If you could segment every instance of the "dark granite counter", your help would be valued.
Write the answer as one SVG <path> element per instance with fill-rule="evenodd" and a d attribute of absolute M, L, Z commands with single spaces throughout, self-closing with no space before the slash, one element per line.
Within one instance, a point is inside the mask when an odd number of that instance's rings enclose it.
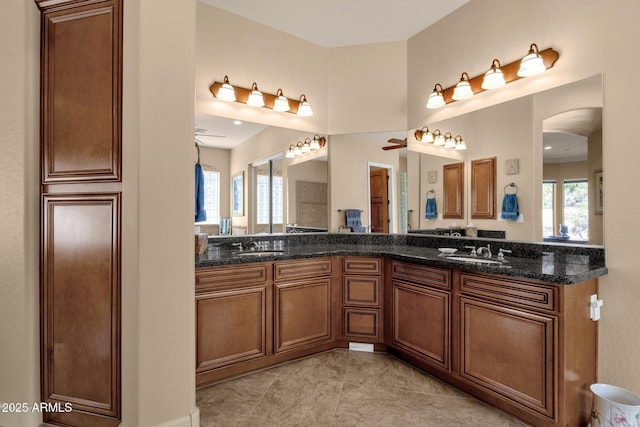
<path fill-rule="evenodd" d="M 465 271 L 491 273 L 520 278 L 534 279 L 557 284 L 574 284 L 607 274 L 603 247 L 595 246 L 518 242 L 495 239 L 484 239 L 422 235 L 399 235 L 311 233 L 255 236 L 230 236 L 210 238 L 207 254 L 196 255 L 195 267 L 204 267 L 328 256 L 384 256 L 396 260 L 432 266 L 459 269 Z M 471 251 L 464 246 L 480 247 L 490 245 L 494 261 L 499 249 L 512 250 L 511 254 L 505 254 L 505 262 L 494 264 L 471 263 L 453 259 L 440 253 L 438 249 L 444 247 L 457 249 L 456 255 L 468 257 Z M 241 251 L 232 245 L 238 242 L 250 247 L 250 241 L 260 245 L 252 251 L 277 251 L 263 255 L 239 255 L 253 250 L 245 249 Z"/>

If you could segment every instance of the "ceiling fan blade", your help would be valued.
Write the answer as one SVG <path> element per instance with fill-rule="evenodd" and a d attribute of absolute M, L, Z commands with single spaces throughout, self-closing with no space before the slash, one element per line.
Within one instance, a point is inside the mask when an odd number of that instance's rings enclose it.
<path fill-rule="evenodd" d="M 220 138 L 224 138 L 227 136 L 221 135 L 210 134 L 200 133 L 196 132 L 195 135 L 198 136 L 213 137 Z"/>
<path fill-rule="evenodd" d="M 394 138 L 391 138 L 386 142 L 393 143 L 401 145 L 406 145 L 407 143 L 406 137 L 405 139 Z"/>
<path fill-rule="evenodd" d="M 390 150 L 404 148 L 407 146 L 403 144 L 399 145 L 401 144 L 397 145 L 389 146 L 382 147 L 383 150 Z"/>

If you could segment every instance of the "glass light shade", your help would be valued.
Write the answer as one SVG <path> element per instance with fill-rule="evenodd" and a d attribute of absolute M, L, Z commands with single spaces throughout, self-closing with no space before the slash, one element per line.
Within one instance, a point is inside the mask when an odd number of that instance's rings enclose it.
<path fill-rule="evenodd" d="M 227 82 L 228 83 L 223 83 L 221 87 L 219 89 L 217 94 L 217 98 L 224 101 L 236 101 L 235 91 L 232 85 L 231 85 Z"/>
<path fill-rule="evenodd" d="M 532 44 L 528 53 L 521 61 L 519 71 L 518 69 L 517 75 L 520 77 L 527 77 L 535 75 L 542 73 L 546 71 L 546 67 L 542 58 L 538 51 L 537 45 Z"/>
<path fill-rule="evenodd" d="M 435 90 L 429 95 L 428 100 L 426 106 L 427 109 L 435 109 L 443 107 L 446 104 L 442 95 L 440 91 Z"/>
<path fill-rule="evenodd" d="M 481 87 L 486 90 L 496 89 L 501 87 L 506 84 L 501 68 L 500 62 L 495 58 L 491 67 L 485 74 Z"/>
<path fill-rule="evenodd" d="M 427 131 L 423 133 L 422 140 L 420 141 L 428 143 L 433 143 L 434 141 L 434 137 L 432 133 L 428 130 Z"/>
<path fill-rule="evenodd" d="M 309 140 L 307 138 L 301 148 L 302 153 L 307 153 L 311 151 Z"/>
<path fill-rule="evenodd" d="M 473 96 L 474 94 L 472 90 L 469 82 L 465 80 L 461 80 L 456 86 L 453 93 L 452 98 L 457 101 L 467 99 Z"/>
<path fill-rule="evenodd" d="M 434 144 L 434 145 L 439 146 L 444 146 L 445 144 L 445 140 L 444 136 L 439 133 L 435 135 Z"/>
<path fill-rule="evenodd" d="M 288 100 L 283 94 L 282 90 L 278 89 L 274 103 L 273 110 L 281 112 L 284 112 L 289 111 L 290 108 Z"/>
<path fill-rule="evenodd" d="M 463 140 L 461 136 L 456 136 L 455 141 L 455 150 L 465 150 L 467 149 L 465 141 Z"/>
<path fill-rule="evenodd" d="M 293 145 L 291 146 L 290 146 L 285 155 L 286 158 L 293 158 L 295 157 Z"/>
<path fill-rule="evenodd" d="M 298 156 L 302 155 L 301 146 L 301 144 L 295 146 L 293 151 L 294 155 L 294 156 Z"/>
<path fill-rule="evenodd" d="M 265 105 L 263 96 L 261 92 L 259 90 L 255 89 L 256 90 L 252 90 L 247 100 L 247 105 L 248 105 L 256 107 L 262 107 Z"/>
<path fill-rule="evenodd" d="M 448 138 L 445 138 L 445 143 L 444 147 L 447 148 L 454 148 L 455 146 L 455 142 L 453 138 L 449 136 Z"/>
<path fill-rule="evenodd" d="M 311 106 L 308 102 L 305 95 L 303 95 L 305 94 L 301 95 L 297 112 L 297 115 L 303 117 L 308 117 L 313 115 L 313 112 Z"/>
<path fill-rule="evenodd" d="M 320 149 L 319 141 L 315 137 L 313 138 L 315 139 L 311 140 L 310 147 L 311 150 L 316 150 Z"/>

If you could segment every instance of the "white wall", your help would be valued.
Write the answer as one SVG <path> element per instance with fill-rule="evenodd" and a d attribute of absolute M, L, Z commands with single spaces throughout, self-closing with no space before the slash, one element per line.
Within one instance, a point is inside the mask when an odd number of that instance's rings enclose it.
<path fill-rule="evenodd" d="M 600 73 L 604 73 L 603 151 L 606 203 L 604 219 L 604 236 L 609 274 L 600 279 L 600 292 L 605 304 L 599 326 L 599 379 L 640 393 L 640 366 L 637 362 L 640 346 L 635 326 L 640 320 L 640 289 L 638 282 L 640 267 L 637 262 L 636 247 L 640 237 L 640 229 L 635 225 L 640 214 L 640 200 L 628 196 L 628 184 L 640 181 L 637 144 L 629 135 L 635 134 L 636 123 L 640 108 L 637 102 L 637 90 L 628 86 L 629 70 L 637 69 L 640 64 L 640 55 L 637 49 L 637 17 L 640 13 L 640 3 L 631 1 L 617 2 L 614 7 L 609 3 L 572 0 L 562 1 L 514 2 L 507 0 L 473 0 L 408 41 L 408 128 L 416 128 L 430 122 L 453 116 L 498 102 L 568 83 Z M 501 90 L 482 94 L 468 101 L 454 103 L 434 112 L 425 110 L 424 103 L 434 84 L 440 82 L 445 88 L 455 83 L 463 70 L 473 76 L 484 73 L 495 56 L 508 63 L 522 57 L 532 41 L 542 48 L 553 47 L 561 53 L 555 67 L 541 76 L 512 83 Z M 451 37 L 450 28 L 456 28 L 456 37 Z"/>

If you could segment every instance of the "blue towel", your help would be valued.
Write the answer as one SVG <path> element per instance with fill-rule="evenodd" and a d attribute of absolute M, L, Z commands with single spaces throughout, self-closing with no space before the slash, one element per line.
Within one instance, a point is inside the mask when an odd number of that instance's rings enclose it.
<path fill-rule="evenodd" d="M 437 206 L 435 197 L 433 198 L 429 198 L 426 200 L 425 219 L 432 219 L 437 218 L 438 214 L 437 213 Z"/>
<path fill-rule="evenodd" d="M 362 226 L 361 217 L 361 211 L 356 209 L 346 209 L 345 211 L 346 225 L 354 232 L 362 232 L 360 233 L 366 232 L 366 227 Z"/>
<path fill-rule="evenodd" d="M 518 202 L 516 194 L 505 194 L 503 199 L 502 210 L 502 219 L 516 221 L 519 216 L 519 209 Z"/>
<path fill-rule="evenodd" d="M 199 222 L 206 221 L 206 212 L 204 209 L 204 176 L 201 165 L 199 163 L 195 165 L 195 222 Z"/>

